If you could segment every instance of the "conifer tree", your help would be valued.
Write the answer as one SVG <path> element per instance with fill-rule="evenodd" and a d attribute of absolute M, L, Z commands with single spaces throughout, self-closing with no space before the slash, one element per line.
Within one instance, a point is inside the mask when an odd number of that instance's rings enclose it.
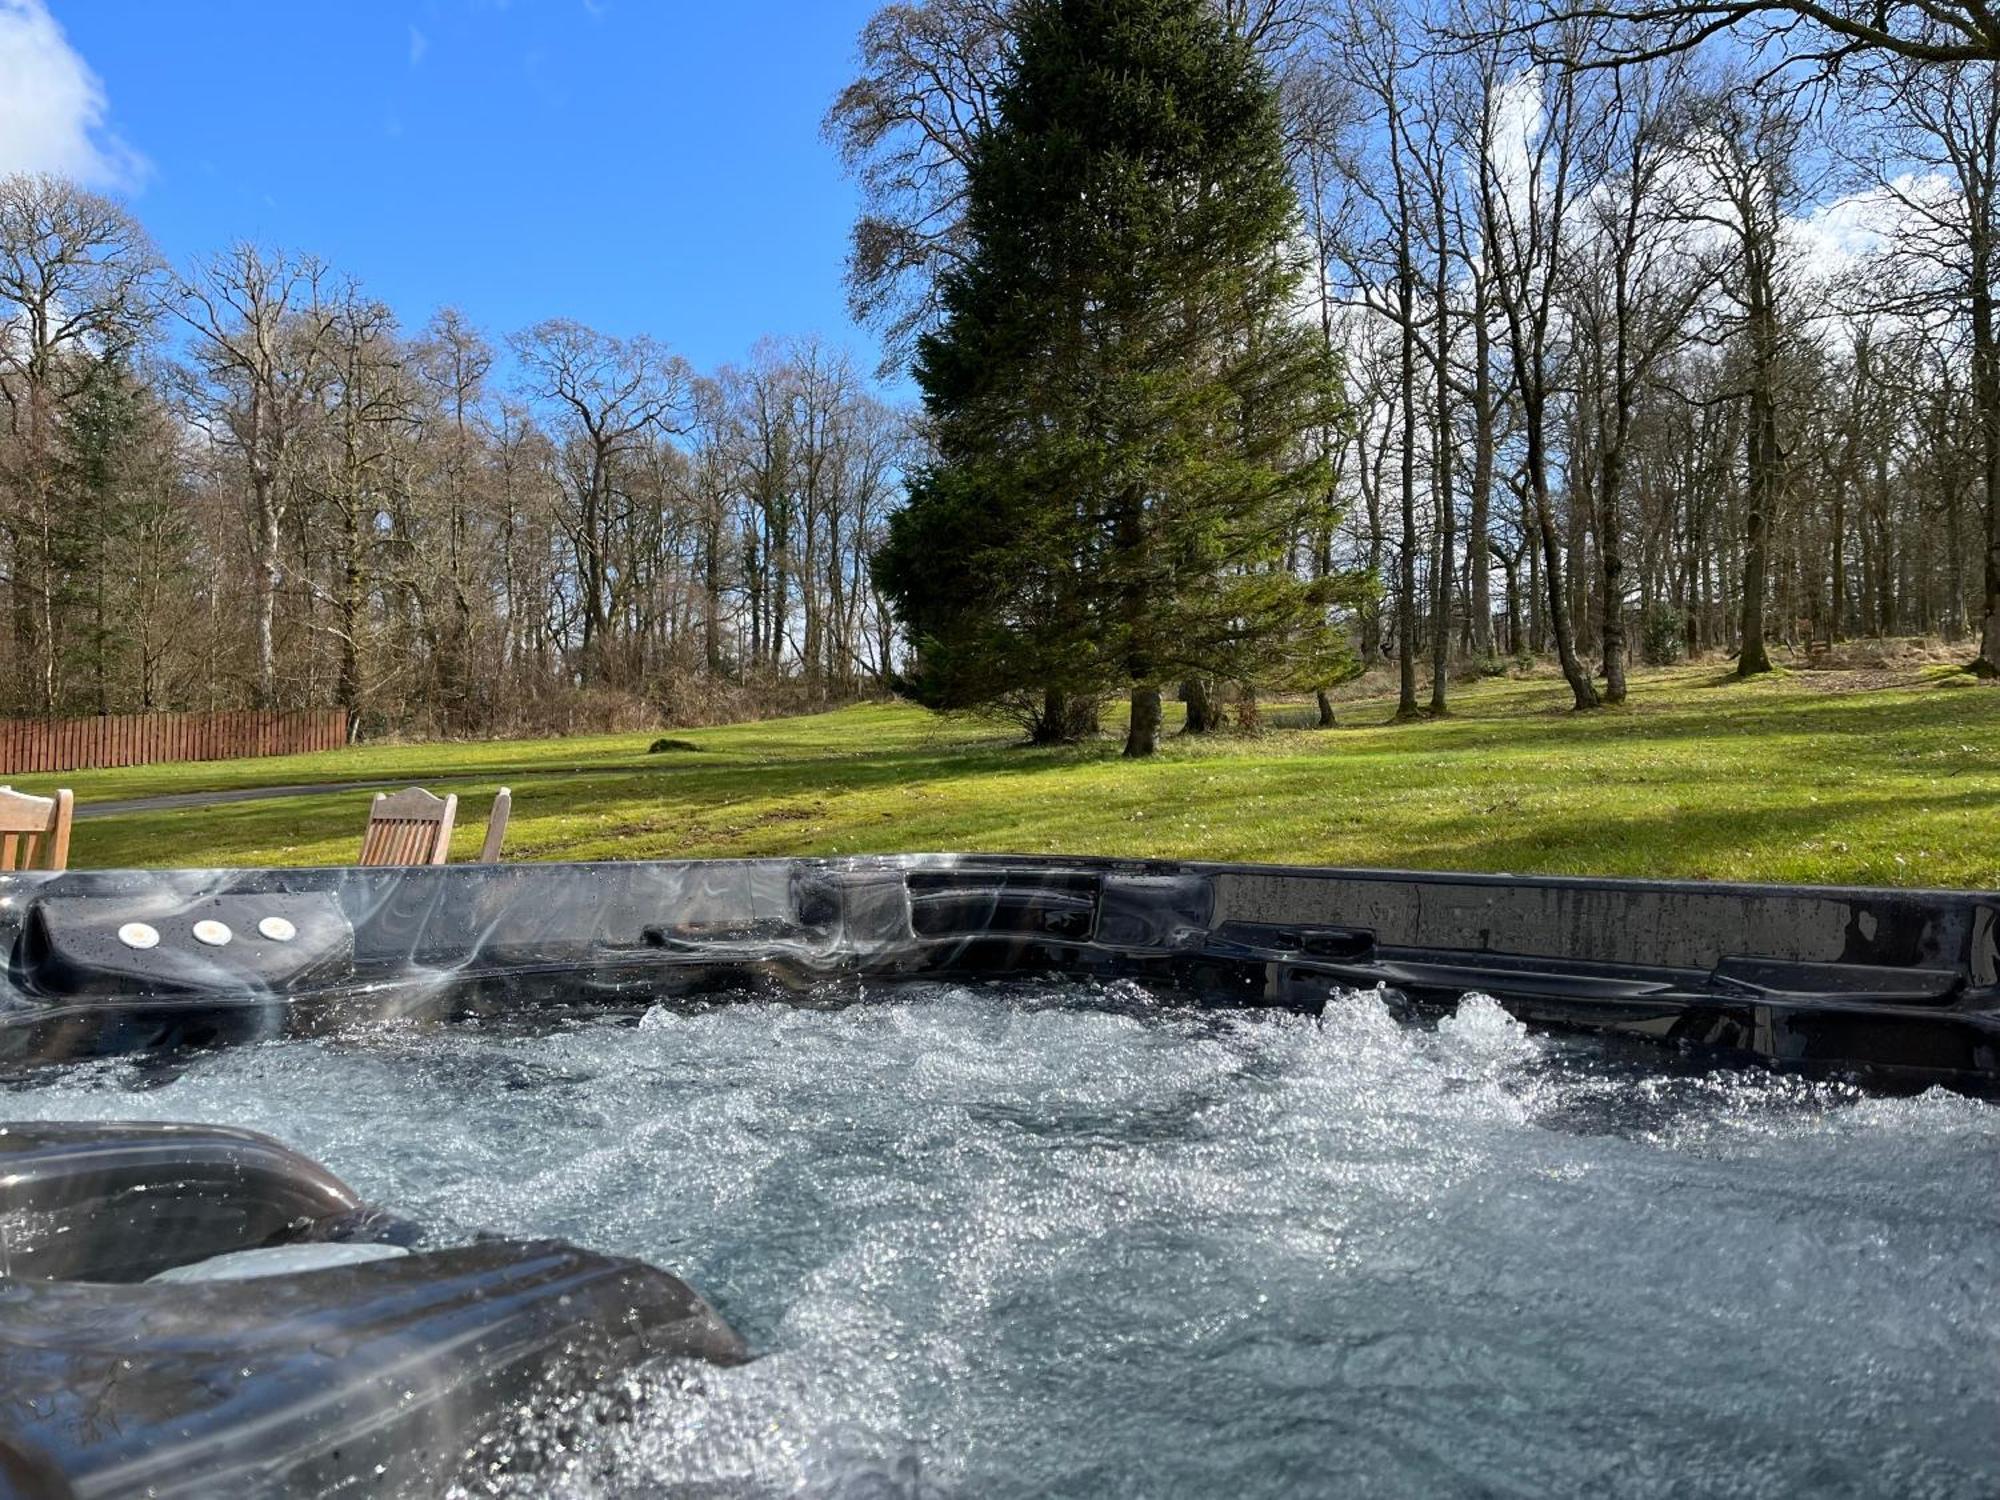
<path fill-rule="evenodd" d="M 1017 10 L 1014 64 L 1000 92 L 994 126 L 977 139 L 967 177 L 968 260 L 942 282 L 943 325 L 920 342 L 916 369 L 936 451 L 894 524 L 877 573 L 916 649 L 915 690 L 939 707 L 1042 697 L 1050 705 L 1123 687 L 1133 700 L 1127 755 L 1156 749 L 1162 684 L 1193 676 L 1288 686 L 1332 679 L 1346 654 L 1333 609 L 1348 580 L 1301 580 L 1286 563 L 1289 544 L 1321 516 L 1329 491 L 1321 435 L 1338 424 L 1338 384 L 1322 338 L 1298 313 L 1297 204 L 1283 159 L 1275 91 L 1252 51 L 1203 0 L 1028 0 Z"/>

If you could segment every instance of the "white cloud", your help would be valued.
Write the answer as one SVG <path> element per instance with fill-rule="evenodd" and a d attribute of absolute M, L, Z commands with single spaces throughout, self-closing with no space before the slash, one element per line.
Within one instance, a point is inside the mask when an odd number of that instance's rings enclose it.
<path fill-rule="evenodd" d="M 1823 203 L 1787 224 L 1787 231 L 1813 273 L 1830 278 L 1853 273 L 1885 253 L 1924 242 L 1926 228 L 1953 221 L 1955 201 L 1949 182 L 1942 173 L 1905 173 L 1889 181 Z"/>
<path fill-rule="evenodd" d="M 408 58 L 410 66 L 414 68 L 422 63 L 429 48 L 428 37 L 413 24 L 409 26 Z"/>
<path fill-rule="evenodd" d="M 68 41 L 42 0 L 0 0 L 0 174 L 24 171 L 60 173 L 94 187 L 132 186 L 144 173 L 144 160 L 107 129 L 108 102 L 102 83 Z"/>
<path fill-rule="evenodd" d="M 1530 69 L 1503 83 L 1495 90 L 1489 105 L 1490 153 L 1497 193 L 1525 219 L 1532 197 L 1530 190 L 1538 165 L 1537 153 L 1546 124 L 1541 75 Z"/>

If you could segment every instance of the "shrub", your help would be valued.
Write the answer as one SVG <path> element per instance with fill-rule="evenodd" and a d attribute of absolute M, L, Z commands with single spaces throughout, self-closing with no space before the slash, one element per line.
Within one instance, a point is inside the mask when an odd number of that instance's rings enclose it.
<path fill-rule="evenodd" d="M 1685 645 L 1685 621 L 1680 611 L 1666 604 L 1655 604 L 1646 613 L 1642 621 L 1641 650 L 1644 661 L 1653 666 L 1674 665 L 1683 658 Z"/>

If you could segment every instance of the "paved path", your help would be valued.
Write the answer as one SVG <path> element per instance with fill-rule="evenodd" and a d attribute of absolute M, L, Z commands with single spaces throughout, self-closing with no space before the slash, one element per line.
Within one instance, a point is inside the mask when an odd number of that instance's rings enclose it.
<path fill-rule="evenodd" d="M 128 799 L 79 803 L 73 815 L 79 821 L 135 813 L 176 810 L 247 801 L 367 791 L 409 785 L 406 779 L 283 785 L 202 791 Z"/>

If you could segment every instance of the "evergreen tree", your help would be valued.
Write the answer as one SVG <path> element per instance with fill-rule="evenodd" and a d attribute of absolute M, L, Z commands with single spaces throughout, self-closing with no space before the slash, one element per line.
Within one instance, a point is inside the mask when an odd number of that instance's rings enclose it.
<path fill-rule="evenodd" d="M 1156 748 L 1162 683 L 1198 676 L 1288 686 L 1332 679 L 1344 663 L 1345 641 L 1332 612 L 1345 580 L 1304 581 L 1287 565 L 1291 542 L 1322 516 L 1329 490 L 1320 435 L 1337 424 L 1338 384 L 1323 339 L 1297 315 L 1296 201 L 1283 159 L 1275 92 L 1251 50 L 1203 0 L 1029 0 L 1016 11 L 1015 63 L 999 94 L 995 126 L 976 141 L 967 177 L 968 262 L 943 278 L 943 325 L 921 341 L 916 365 L 936 452 L 892 526 L 877 576 L 916 648 L 912 685 L 923 700 L 949 707 L 1041 698 L 1050 706 L 1124 686 L 1132 695 L 1131 756 Z"/>
<path fill-rule="evenodd" d="M 53 610 L 72 622 L 58 654 L 64 676 L 86 678 L 96 712 L 109 712 L 113 661 L 120 649 L 118 618 L 123 599 L 120 581 L 111 575 L 114 544 L 126 524 L 125 474 L 140 438 L 145 391 L 119 359 L 92 360 L 79 376 L 66 427 L 58 490 L 62 502 L 48 536 Z"/>

